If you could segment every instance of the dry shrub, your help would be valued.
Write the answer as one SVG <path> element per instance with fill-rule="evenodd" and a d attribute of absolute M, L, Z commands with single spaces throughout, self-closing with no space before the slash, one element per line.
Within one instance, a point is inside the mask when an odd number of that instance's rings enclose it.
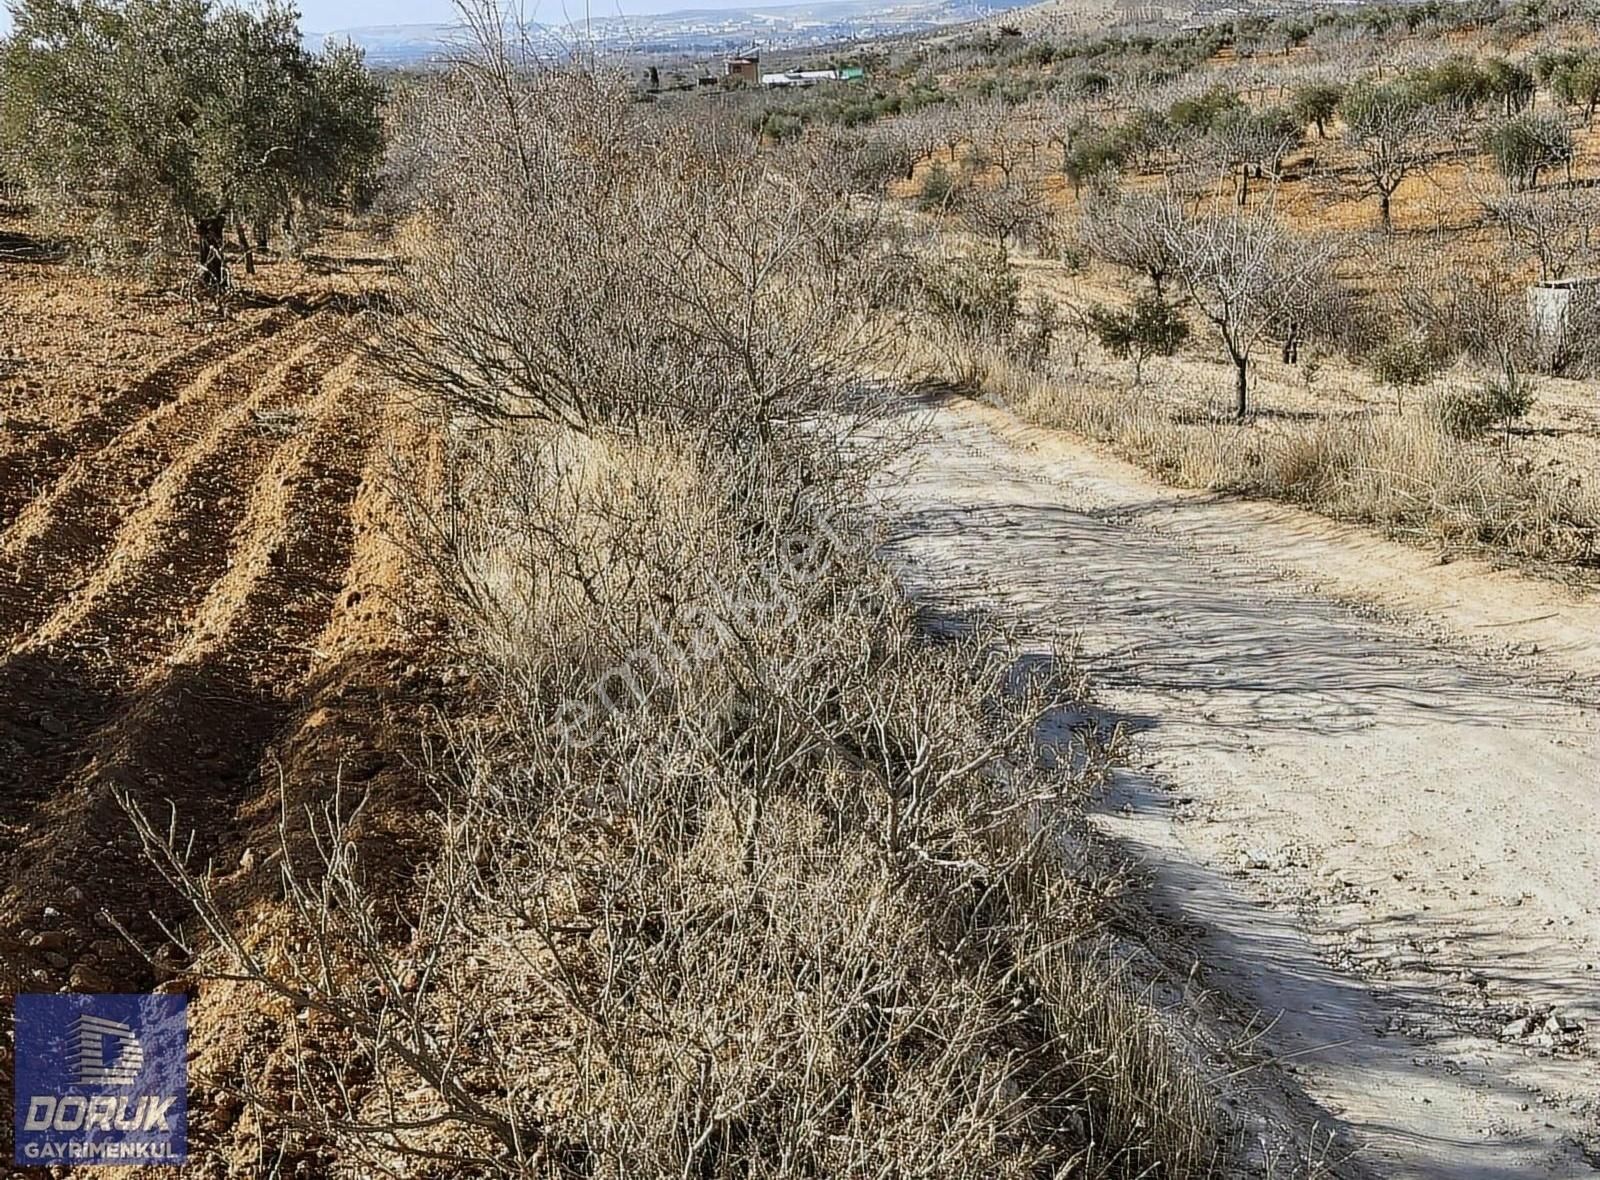
<path fill-rule="evenodd" d="M 1044 745 L 1038 722 L 1082 689 L 1069 658 L 1017 662 L 1003 636 L 982 627 L 958 639 L 928 635 L 882 562 L 862 489 L 907 437 L 880 389 L 855 377 L 876 308 L 870 214 L 708 131 L 626 103 L 616 82 L 574 73 L 528 73 L 495 51 L 475 71 L 444 80 L 425 146 L 434 154 L 409 300 L 383 351 L 445 437 L 442 481 L 401 480 L 411 544 L 453 612 L 456 649 L 483 695 L 439 755 L 438 851 L 406 898 L 368 891 L 353 830 L 335 802 L 314 818 L 319 856 L 282 855 L 288 928 L 273 955 L 232 929 L 179 835 L 139 819 L 149 855 L 191 899 L 212 940 L 201 969 L 249 982 L 306 1013 L 316 1052 L 292 1101 L 252 1083 L 249 1062 L 233 1080 L 265 1125 L 297 1142 L 336 1148 L 335 1170 L 423 1175 L 440 1166 L 514 1176 L 1196 1176 L 1212 1171 L 1220 1154 L 1210 1095 L 1194 1060 L 1104 958 L 1104 902 L 1081 812 L 1114 751 L 1087 732 Z M 862 281 L 839 283 L 840 252 L 853 259 Z"/>

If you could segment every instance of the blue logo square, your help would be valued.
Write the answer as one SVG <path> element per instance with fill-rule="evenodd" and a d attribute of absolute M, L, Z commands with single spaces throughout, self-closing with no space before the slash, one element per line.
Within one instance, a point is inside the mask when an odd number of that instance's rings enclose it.
<path fill-rule="evenodd" d="M 34 1167 L 55 1164 L 138 1165 L 183 1163 L 187 1155 L 187 997 L 180 995 L 24 994 L 15 998 L 15 1163 Z"/>

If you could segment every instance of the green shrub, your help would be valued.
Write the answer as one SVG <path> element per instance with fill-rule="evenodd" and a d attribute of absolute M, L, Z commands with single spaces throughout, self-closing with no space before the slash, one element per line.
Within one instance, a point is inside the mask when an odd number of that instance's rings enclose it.
<path fill-rule="evenodd" d="M 1509 431 L 1511 423 L 1526 416 L 1532 405 L 1533 393 L 1531 383 L 1520 375 L 1513 373 L 1503 377 L 1489 379 L 1477 386 L 1444 391 L 1430 402 L 1430 415 L 1444 433 L 1459 439 L 1471 439 L 1482 435 L 1493 426 L 1502 425 Z"/>
<path fill-rule="evenodd" d="M 1171 124 L 1177 127 L 1207 132 L 1225 113 L 1244 109 L 1243 101 L 1234 90 L 1218 84 L 1199 96 L 1177 100 L 1167 113 Z"/>
<path fill-rule="evenodd" d="M 1421 334 L 1408 332 L 1392 336 L 1379 345 L 1370 358 L 1371 369 L 1376 379 L 1399 392 L 1405 389 L 1426 384 L 1436 376 L 1443 366 L 1444 357 L 1436 346 Z"/>
<path fill-rule="evenodd" d="M 1482 385 L 1483 396 L 1491 411 L 1493 420 L 1508 425 L 1525 417 L 1533 405 L 1533 390 L 1531 381 L 1516 373 L 1511 373 L 1502 378 L 1491 378 Z"/>
<path fill-rule="evenodd" d="M 934 212 L 943 211 L 950 207 L 956 190 L 956 181 L 944 164 L 936 161 L 930 167 L 925 174 L 916 199 L 917 207 L 923 212 Z"/>
<path fill-rule="evenodd" d="M 1125 148 L 1114 134 L 1099 134 L 1085 137 L 1072 149 L 1067 159 L 1065 171 L 1067 179 L 1072 183 L 1075 197 L 1081 195 L 1082 185 L 1095 177 L 1119 171 L 1123 163 Z"/>
<path fill-rule="evenodd" d="M 925 266 L 919 278 L 925 307 L 935 318 L 964 333 L 981 333 L 995 339 L 1008 339 L 1016 323 L 1019 309 L 1020 282 L 1000 249 L 981 249 L 953 259 L 935 260 Z"/>
<path fill-rule="evenodd" d="M 1189 337 L 1189 326 L 1177 311 L 1155 293 L 1144 293 L 1137 298 L 1131 308 L 1121 309 L 1098 306 L 1091 308 L 1086 315 L 1089 328 L 1106 350 L 1117 359 L 1133 359 L 1135 385 L 1141 383 L 1143 362 L 1150 356 L 1172 356 Z"/>

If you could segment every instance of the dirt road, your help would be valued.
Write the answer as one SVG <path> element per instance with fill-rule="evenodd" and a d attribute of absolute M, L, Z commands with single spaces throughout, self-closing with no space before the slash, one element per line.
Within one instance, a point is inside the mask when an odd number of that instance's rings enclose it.
<path fill-rule="evenodd" d="M 1274 1021 L 1257 1048 L 1287 1068 L 1352 1155 L 1338 1171 L 1386 1177 L 1592 1176 L 1600 1164 L 1600 839 L 1600 610 L 1561 591 L 1471 567 L 1431 567 L 1427 557 L 1297 513 L 1172 492 L 1123 464 L 987 408 L 952 400 L 934 408 L 931 432 L 898 499 L 900 555 L 913 591 L 944 607 L 984 607 L 1035 635 L 1077 632 L 1091 664 L 1099 708 L 1132 732 L 1134 759 L 1097 821 L 1153 867 L 1152 900 L 1202 967 L 1197 978 Z"/>

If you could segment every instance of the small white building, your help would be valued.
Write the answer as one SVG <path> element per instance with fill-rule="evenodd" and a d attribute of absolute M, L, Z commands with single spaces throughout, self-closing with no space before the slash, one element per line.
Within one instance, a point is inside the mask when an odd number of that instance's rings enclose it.
<path fill-rule="evenodd" d="M 768 87 L 779 87 L 812 86 L 820 83 L 840 80 L 840 72 L 836 70 L 812 70 L 769 73 L 761 74 L 761 85 Z"/>
<path fill-rule="evenodd" d="M 1555 349 L 1563 345 L 1574 303 L 1580 301 L 1591 306 L 1595 300 L 1600 299 L 1600 277 L 1591 276 L 1539 281 L 1531 285 L 1526 292 L 1530 325 L 1541 347 Z"/>

